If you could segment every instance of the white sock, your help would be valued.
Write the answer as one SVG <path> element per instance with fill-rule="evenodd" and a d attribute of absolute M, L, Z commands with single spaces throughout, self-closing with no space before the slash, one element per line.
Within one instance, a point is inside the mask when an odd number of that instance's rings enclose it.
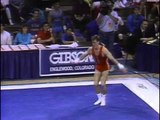
<path fill-rule="evenodd" d="M 102 94 L 101 93 L 97 94 L 97 96 L 98 100 L 93 104 L 96 105 L 97 105 L 101 103 Z"/>
<path fill-rule="evenodd" d="M 100 107 L 101 106 L 105 106 L 106 104 L 106 94 L 102 94 L 101 101 Z"/>
<path fill-rule="evenodd" d="M 102 95 L 100 92 L 99 94 L 97 94 L 98 99 L 101 99 Z"/>

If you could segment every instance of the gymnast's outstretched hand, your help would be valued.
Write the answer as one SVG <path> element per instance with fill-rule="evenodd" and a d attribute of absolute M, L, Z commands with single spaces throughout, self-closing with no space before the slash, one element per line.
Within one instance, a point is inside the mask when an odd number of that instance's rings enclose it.
<path fill-rule="evenodd" d="M 123 64 L 119 63 L 117 65 L 120 71 L 125 72 L 123 73 L 127 73 L 129 71 L 127 69 Z"/>

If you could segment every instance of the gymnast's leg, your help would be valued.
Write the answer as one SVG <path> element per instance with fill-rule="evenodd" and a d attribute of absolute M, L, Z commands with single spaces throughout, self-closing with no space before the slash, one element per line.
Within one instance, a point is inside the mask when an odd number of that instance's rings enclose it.
<path fill-rule="evenodd" d="M 106 85 L 106 81 L 108 78 L 108 70 L 104 71 L 103 71 L 100 79 L 101 83 L 101 89 L 102 91 L 101 104 L 99 105 L 104 106 L 106 105 L 106 96 L 107 90 Z"/>
<path fill-rule="evenodd" d="M 101 92 L 101 86 L 99 84 L 101 74 L 102 73 L 97 70 L 95 70 L 94 79 L 94 83 L 95 89 L 97 96 L 98 100 L 93 104 L 96 105 L 97 105 L 101 103 L 101 102 L 102 92 L 101 94 L 102 90 Z"/>

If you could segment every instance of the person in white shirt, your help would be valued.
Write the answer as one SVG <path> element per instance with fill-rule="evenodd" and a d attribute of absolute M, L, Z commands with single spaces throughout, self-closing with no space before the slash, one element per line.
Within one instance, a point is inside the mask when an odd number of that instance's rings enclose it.
<path fill-rule="evenodd" d="M 115 17 L 115 19 L 116 17 L 118 21 L 115 23 L 115 31 L 117 31 L 120 24 L 122 27 L 124 25 L 124 21 L 123 20 L 119 15 L 116 9 L 116 8 L 113 7 L 111 13 L 111 15 Z"/>
<path fill-rule="evenodd" d="M 114 8 L 125 8 L 126 7 L 124 3 L 122 2 L 124 1 L 118 0 L 114 3 Z"/>
<path fill-rule="evenodd" d="M 3 45 L 8 45 L 12 44 L 12 38 L 10 33 L 4 30 L 4 26 L 5 25 L 1 24 L 1 29 L 0 30 L 1 36 L 1 40 L 0 44 Z"/>

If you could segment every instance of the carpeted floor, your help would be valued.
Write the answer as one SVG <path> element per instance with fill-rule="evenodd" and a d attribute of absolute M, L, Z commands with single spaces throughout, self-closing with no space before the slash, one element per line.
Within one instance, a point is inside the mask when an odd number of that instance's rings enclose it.
<path fill-rule="evenodd" d="M 92 105 L 96 99 L 94 91 L 94 87 L 90 85 L 84 86 L 61 87 L 43 88 L 26 89 L 18 90 L 5 90 L 1 91 L 1 120 L 158 120 L 159 114 L 137 96 L 133 93 L 126 87 L 122 84 L 108 84 L 108 93 L 106 98 L 107 102 L 107 106 L 103 107 L 97 106 Z"/>

